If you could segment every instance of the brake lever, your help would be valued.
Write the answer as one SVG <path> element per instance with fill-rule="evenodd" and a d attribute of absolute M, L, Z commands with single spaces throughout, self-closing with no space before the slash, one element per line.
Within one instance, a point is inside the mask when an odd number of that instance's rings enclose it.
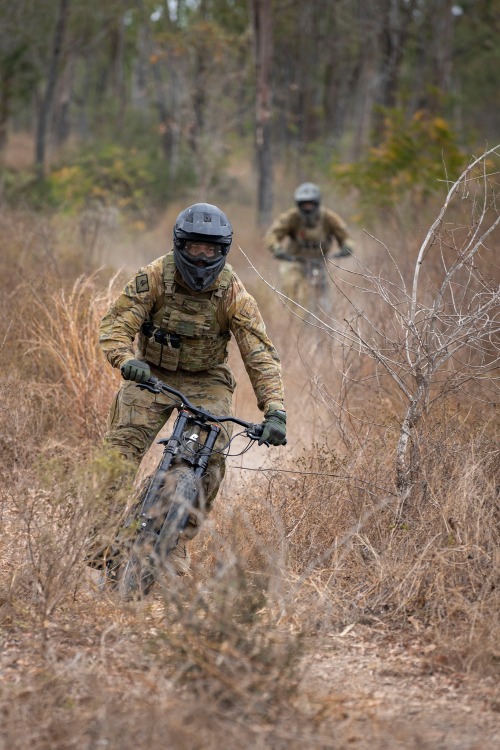
<path fill-rule="evenodd" d="M 262 434 L 263 429 L 261 425 L 253 425 L 246 433 L 249 438 L 253 440 L 259 440 Z M 270 447 L 270 443 L 267 441 L 263 441 L 260 445 L 265 445 L 266 447 Z"/>
<path fill-rule="evenodd" d="M 147 382 L 145 383 L 137 383 L 137 387 L 138 387 L 142 390 L 147 390 L 153 393 L 159 393 L 161 392 L 158 386 Z"/>

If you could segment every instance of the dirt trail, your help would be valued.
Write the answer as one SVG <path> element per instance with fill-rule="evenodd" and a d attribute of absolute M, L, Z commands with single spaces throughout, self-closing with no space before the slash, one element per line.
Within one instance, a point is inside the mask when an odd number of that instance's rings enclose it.
<path fill-rule="evenodd" d="M 310 668 L 300 687 L 301 698 L 313 709 L 315 705 L 323 717 L 328 713 L 351 747 L 361 750 L 377 747 L 381 737 L 386 737 L 388 748 L 431 750 L 494 750 L 500 746 L 500 692 L 497 680 L 492 677 L 483 678 L 446 669 L 446 665 L 433 663 L 433 644 L 423 645 L 415 638 L 408 638 L 403 642 L 400 637 L 359 625 L 326 638 L 311 655 Z"/>
<path fill-rule="evenodd" d="M 290 700 L 318 731 L 309 747 L 363 750 L 496 750 L 500 745 L 500 698 L 498 685 L 493 678 L 479 678 L 472 674 L 459 673 L 433 662 L 432 646 L 422 647 L 416 638 L 401 640 L 400 636 L 386 632 L 384 628 L 356 625 L 317 640 L 308 638 L 303 663 L 304 675 Z M 139 690 L 145 700 L 153 700 L 162 654 L 155 656 L 151 645 L 166 626 L 159 597 L 153 597 L 146 607 L 139 605 L 135 615 L 95 590 L 83 592 L 73 606 L 49 623 L 43 638 L 40 632 L 10 625 L 4 629 L 0 663 L 0 682 L 2 695 L 19 701 L 19 711 L 23 711 L 23 701 L 35 700 L 34 686 L 44 671 L 56 673 L 69 692 L 74 679 L 75 696 L 67 698 L 69 706 L 83 694 L 82 675 L 98 681 L 101 696 Z M 82 704 L 76 711 L 79 721 L 92 721 L 83 697 Z M 179 692 L 171 685 L 162 700 L 179 699 Z M 54 736 L 51 750 L 77 746 L 60 742 Z M 184 750 L 185 744 L 171 745 L 172 750 Z M 275 748 L 273 741 L 257 747 Z M 16 706 L 11 703 L 9 711 L 17 711 Z M 292 741 L 290 747 L 300 746 Z"/>
<path fill-rule="evenodd" d="M 308 720 L 307 737 L 315 725 L 318 732 L 307 747 L 337 750 L 383 750 L 497 750 L 500 746 L 500 686 L 495 678 L 457 671 L 416 628 L 409 632 L 393 629 L 376 620 L 372 625 L 353 624 L 317 638 L 306 636 L 300 670 L 302 677 L 288 699 Z M 59 682 L 64 688 L 64 710 L 71 712 L 79 726 L 89 726 L 94 719 L 91 692 L 98 683 L 102 713 L 115 695 L 139 692 L 146 703 L 157 701 L 155 681 L 167 656 L 162 651 L 168 626 L 161 597 L 155 593 L 146 604 L 123 606 L 114 595 L 101 593 L 90 580 L 45 623 L 40 623 L 24 608 L 11 607 L 7 597 L 1 601 L 2 630 L 0 656 L 0 711 L 6 711 L 19 742 L 12 744 L 13 734 L 0 732 L 0 748 L 25 748 L 23 736 L 37 736 L 37 726 L 24 729 L 21 718 L 32 703 L 50 728 L 51 724 L 36 693 L 41 680 L 50 689 Z M 55 750 L 77 749 L 78 745 L 54 736 L 49 744 L 30 740 L 30 746 Z M 165 683 L 163 700 L 182 701 L 182 691 Z M 5 507 L 2 518 L 4 532 L 10 532 L 15 520 Z M 0 562 L 3 583 L 7 581 L 12 560 L 5 556 Z M 239 747 L 279 749 L 282 745 L 245 743 Z M 241 470 L 233 466 L 228 474 L 242 482 Z M 172 750 L 185 750 L 187 744 L 171 745 Z M 300 745 L 293 741 L 288 746 L 294 750 Z M 135 750 L 146 750 L 138 743 Z"/>

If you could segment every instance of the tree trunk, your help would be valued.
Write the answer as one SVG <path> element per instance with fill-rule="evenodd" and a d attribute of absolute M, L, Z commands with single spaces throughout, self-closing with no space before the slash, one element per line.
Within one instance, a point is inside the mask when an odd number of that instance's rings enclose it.
<path fill-rule="evenodd" d="M 7 144 L 8 122 L 10 114 L 10 107 L 13 91 L 12 92 L 13 77 L 11 71 L 4 69 L 1 74 L 0 91 L 0 160 L 1 160 Z"/>
<path fill-rule="evenodd" d="M 273 41 L 272 15 L 271 0 L 250 0 L 250 14 L 252 21 L 254 44 L 254 52 L 256 71 L 256 112 L 255 135 L 257 169 L 258 177 L 257 200 L 257 224 L 262 227 L 269 225 L 272 218 L 273 202 L 273 177 L 271 144 L 272 106 L 272 85 L 271 81 L 272 67 Z"/>
<path fill-rule="evenodd" d="M 433 67 L 433 83 L 436 89 L 444 95 L 448 95 L 451 89 L 452 71 L 453 38 L 454 34 L 454 16 L 452 12 L 453 0 L 446 0 L 439 4 L 437 9 L 435 29 L 436 37 L 434 48 L 435 63 Z M 439 111 L 441 102 L 438 102 L 435 111 Z"/>
<path fill-rule="evenodd" d="M 381 8 L 382 18 L 382 24 L 379 31 L 380 65 L 378 88 L 375 101 L 375 107 L 373 119 L 373 143 L 379 143 L 383 135 L 384 114 L 376 107 L 392 108 L 396 106 L 403 58 L 415 4 L 415 0 L 411 0 L 402 6 L 401 0 L 387 0 L 385 7 Z"/>
<path fill-rule="evenodd" d="M 55 90 L 59 72 L 59 66 L 67 23 L 70 0 L 60 0 L 58 16 L 54 36 L 52 53 L 45 94 L 40 107 L 36 133 L 35 158 L 35 166 L 38 178 L 43 179 L 45 171 L 45 156 L 46 136 L 47 126 L 52 108 Z"/>
<path fill-rule="evenodd" d="M 359 66 L 359 75 L 353 110 L 355 122 L 351 152 L 351 158 L 355 161 L 364 153 L 369 145 L 376 88 L 377 64 L 377 47 L 376 40 L 379 27 L 379 19 L 378 8 L 370 2 L 364 7 L 358 9 L 356 22 L 360 35 L 364 36 L 365 42 L 358 52 L 359 56 L 356 66 Z"/>
<path fill-rule="evenodd" d="M 165 93 L 161 70 L 161 59 L 154 54 L 155 48 L 154 41 L 148 25 L 148 12 L 143 0 L 138 0 L 137 4 L 142 16 L 144 24 L 141 39 L 144 54 L 149 61 L 149 69 L 151 73 L 155 98 L 155 102 L 159 120 L 159 128 L 161 135 L 161 147 L 171 175 L 174 176 L 177 166 L 179 146 L 179 128 L 173 117 L 173 108 L 170 107 Z M 173 66 L 169 74 L 175 79 L 175 70 Z M 172 88 L 175 89 L 175 80 Z"/>
<path fill-rule="evenodd" d="M 441 112 L 443 105 L 443 96 L 448 95 L 451 89 L 453 43 L 454 30 L 453 0 L 430 0 L 425 7 L 426 12 L 421 20 L 418 37 L 417 57 L 415 68 L 414 96 L 411 103 L 411 111 L 424 109 L 434 114 Z"/>
<path fill-rule="evenodd" d="M 58 87 L 58 91 L 54 108 L 53 124 L 55 139 L 58 146 L 62 146 L 67 140 L 70 134 L 70 120 L 69 115 L 74 87 L 74 77 L 76 62 L 76 56 L 70 51 L 63 70 Z"/>
<path fill-rule="evenodd" d="M 117 118 L 117 129 L 122 130 L 124 125 L 127 100 L 126 80 L 125 71 L 125 26 L 122 13 L 118 13 L 116 28 L 114 32 L 113 67 L 114 84 L 118 101 Z"/>

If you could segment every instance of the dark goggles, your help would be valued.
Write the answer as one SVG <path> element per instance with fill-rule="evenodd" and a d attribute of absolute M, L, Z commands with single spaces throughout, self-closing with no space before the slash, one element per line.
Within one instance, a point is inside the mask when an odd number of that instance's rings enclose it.
<path fill-rule="evenodd" d="M 193 241 L 187 240 L 184 245 L 183 252 L 187 259 L 195 263 L 199 262 L 204 263 L 211 263 L 218 260 L 224 256 L 224 246 L 216 243 L 212 243 Z"/>

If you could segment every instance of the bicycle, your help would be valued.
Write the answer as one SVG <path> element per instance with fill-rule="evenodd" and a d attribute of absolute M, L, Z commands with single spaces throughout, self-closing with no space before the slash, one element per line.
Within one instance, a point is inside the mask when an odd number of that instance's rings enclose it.
<path fill-rule="evenodd" d="M 300 271 L 294 272 L 292 276 L 293 281 L 289 281 L 288 296 L 298 303 L 308 311 L 314 310 L 318 307 L 329 314 L 331 303 L 330 297 L 331 287 L 329 273 L 326 261 L 347 257 L 345 253 L 339 252 L 326 258 L 308 257 L 297 255 L 292 255 L 284 251 L 275 256 L 278 260 L 296 264 L 296 268 L 300 268 Z M 306 321 L 313 321 L 314 317 L 310 318 L 309 314 L 304 313 Z"/>
<path fill-rule="evenodd" d="M 159 572 L 173 570 L 168 558 L 179 542 L 179 537 L 185 529 L 192 514 L 200 513 L 201 481 L 206 472 L 210 458 L 216 451 L 228 456 L 231 444 L 237 436 L 244 435 L 249 438 L 249 444 L 238 455 L 245 453 L 255 440 L 261 440 L 262 425 L 250 423 L 232 416 L 217 416 L 202 408 L 194 406 L 185 395 L 155 377 L 151 377 L 148 381 L 137 386 L 153 393 L 161 393 L 172 396 L 176 399 L 177 414 L 171 435 L 157 442 L 165 446 L 162 456 L 156 468 L 124 528 L 127 551 L 118 549 L 109 564 L 107 575 L 125 600 L 142 598 L 148 593 Z M 217 440 L 225 422 L 231 422 L 245 429 L 230 438 L 222 449 L 214 449 Z M 261 444 L 269 445 L 266 440 Z"/>

